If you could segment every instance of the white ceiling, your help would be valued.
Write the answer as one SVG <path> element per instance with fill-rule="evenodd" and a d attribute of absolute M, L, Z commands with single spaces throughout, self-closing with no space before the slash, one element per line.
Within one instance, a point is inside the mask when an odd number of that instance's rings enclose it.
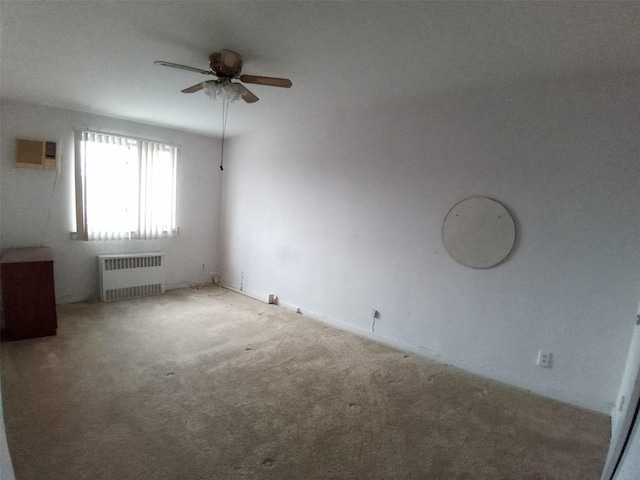
<path fill-rule="evenodd" d="M 310 1 L 288 2 L 92 1 L 40 2 L 13 1 L 0 5 L 0 101 L 22 101 L 86 111 L 216 136 L 221 135 L 221 103 L 210 100 L 201 92 L 189 95 L 179 91 L 210 76 L 153 65 L 156 59 L 207 69 L 209 53 L 227 48 L 244 55 L 243 73 L 291 78 L 291 90 L 254 85 L 248 86 L 261 100 L 255 104 L 233 103 L 230 108 L 227 135 L 236 135 L 383 100 L 416 102 L 437 91 L 560 76 L 640 71 L 640 4 L 634 2 L 430 2 Z"/>

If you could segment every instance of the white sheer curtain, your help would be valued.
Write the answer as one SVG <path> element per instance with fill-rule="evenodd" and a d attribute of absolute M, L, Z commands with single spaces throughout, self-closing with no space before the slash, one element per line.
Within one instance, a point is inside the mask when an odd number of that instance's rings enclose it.
<path fill-rule="evenodd" d="M 153 239 L 176 234 L 176 172 L 177 150 L 174 146 L 102 133 L 82 132 L 81 146 L 85 227 L 87 240 Z"/>

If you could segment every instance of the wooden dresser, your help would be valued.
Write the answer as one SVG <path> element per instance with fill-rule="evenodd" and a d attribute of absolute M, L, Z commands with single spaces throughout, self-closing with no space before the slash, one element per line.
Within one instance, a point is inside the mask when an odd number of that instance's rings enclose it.
<path fill-rule="evenodd" d="M 53 269 L 53 255 L 50 248 L 24 248 L 7 250 L 2 256 L 1 265 L 1 274 L 4 323 L 2 334 L 2 340 L 18 340 L 52 335 L 56 335 L 57 323 Z"/>

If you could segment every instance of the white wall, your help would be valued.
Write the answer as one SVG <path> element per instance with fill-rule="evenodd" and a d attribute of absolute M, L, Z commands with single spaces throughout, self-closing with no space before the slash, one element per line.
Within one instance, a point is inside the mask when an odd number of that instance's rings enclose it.
<path fill-rule="evenodd" d="M 636 76 L 562 80 L 455 92 L 423 99 L 411 105 L 378 105 L 355 112 L 336 111 L 334 116 L 235 138 L 229 143 L 223 182 L 222 237 L 223 281 L 232 286 L 261 297 L 275 292 L 286 306 L 301 308 L 302 312 L 358 333 L 574 404 L 608 413 L 613 407 L 628 348 L 640 277 L 640 227 L 638 101 Z M 511 256 L 495 269 L 475 270 L 458 265 L 444 250 L 440 227 L 449 209 L 464 198 L 480 195 L 501 201 L 516 219 L 517 241 Z M 545 370 L 534 365 L 540 347 L 554 353 L 554 368 Z M 379 310 L 375 333 L 371 332 L 371 308 Z"/>
<path fill-rule="evenodd" d="M 218 140 L 183 132 L 74 111 L 21 104 L 1 106 L 2 128 L 0 140 L 1 163 L 0 168 L 1 228 L 0 243 L 3 250 L 16 247 L 49 246 L 54 249 L 54 272 L 57 303 L 66 303 L 92 298 L 98 295 L 98 277 L 96 255 L 107 253 L 166 251 L 168 288 L 182 286 L 185 281 L 206 281 L 209 271 L 219 271 L 218 231 L 219 227 L 221 177 L 218 165 L 220 161 L 220 144 Z M 107 241 L 89 242 L 72 240 L 69 233 L 75 230 L 75 181 L 73 149 L 73 129 L 90 128 L 108 132 L 137 136 L 181 145 L 178 169 L 178 223 L 181 231 L 177 237 L 152 241 Z M 18 168 L 13 167 L 16 137 L 30 137 L 58 141 L 62 156 L 59 172 Z M 202 263 L 206 264 L 206 273 L 202 272 Z"/>

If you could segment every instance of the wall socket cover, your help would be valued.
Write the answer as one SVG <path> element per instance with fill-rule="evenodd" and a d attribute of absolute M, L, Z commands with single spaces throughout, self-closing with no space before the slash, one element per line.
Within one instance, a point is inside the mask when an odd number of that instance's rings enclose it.
<path fill-rule="evenodd" d="M 543 368 L 550 368 L 552 367 L 553 355 L 552 353 L 543 351 L 544 350 L 539 350 L 538 355 L 537 361 L 537 365 Z"/>

